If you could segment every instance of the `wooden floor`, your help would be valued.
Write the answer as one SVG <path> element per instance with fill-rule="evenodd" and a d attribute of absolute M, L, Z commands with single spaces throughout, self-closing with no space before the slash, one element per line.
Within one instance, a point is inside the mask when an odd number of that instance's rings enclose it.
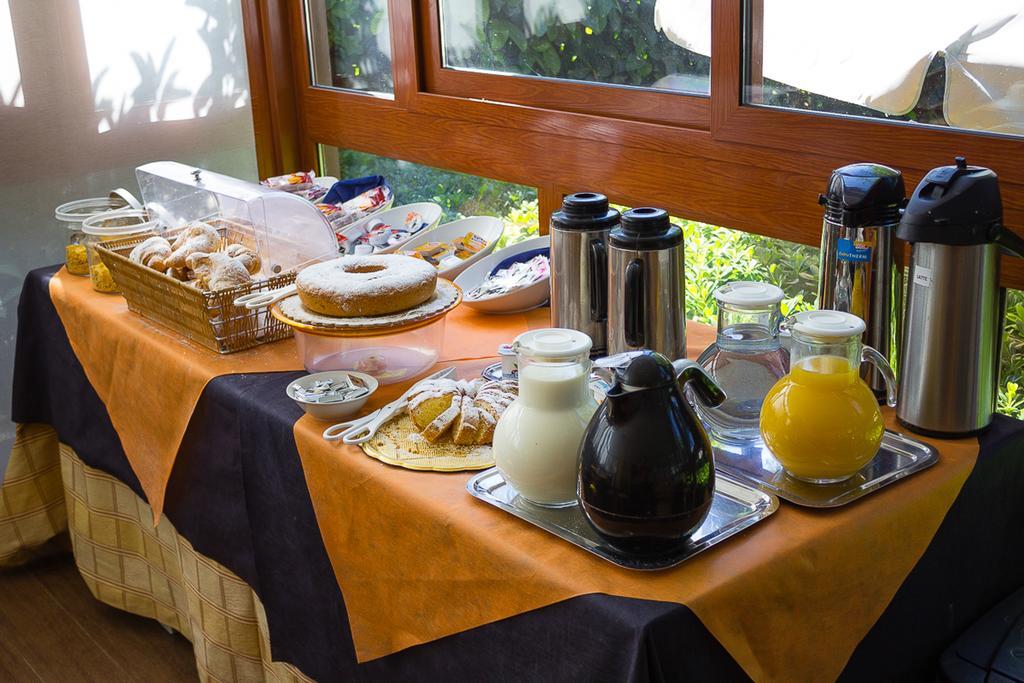
<path fill-rule="evenodd" d="M 179 634 L 169 634 L 155 621 L 135 616 L 102 604 L 93 598 L 75 568 L 70 554 L 63 554 L 49 559 L 36 561 L 23 568 L 0 571 L 0 681 L 18 683 L 22 682 L 109 681 L 196 682 L 197 676 L 191 644 Z"/>

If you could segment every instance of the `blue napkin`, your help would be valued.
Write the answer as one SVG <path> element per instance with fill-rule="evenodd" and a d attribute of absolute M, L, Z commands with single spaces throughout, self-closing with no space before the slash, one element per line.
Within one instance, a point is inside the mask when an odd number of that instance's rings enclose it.
<path fill-rule="evenodd" d="M 342 180 L 336 182 L 321 201 L 325 203 L 338 204 L 343 203 L 367 191 L 379 186 L 389 187 L 384 177 L 380 175 L 362 177 Z"/>
<path fill-rule="evenodd" d="M 488 277 L 500 270 L 508 268 L 515 263 L 524 263 L 529 261 L 536 256 L 541 255 L 550 257 L 550 247 L 542 247 L 536 249 L 525 251 L 508 257 L 499 262 L 489 273 Z"/>

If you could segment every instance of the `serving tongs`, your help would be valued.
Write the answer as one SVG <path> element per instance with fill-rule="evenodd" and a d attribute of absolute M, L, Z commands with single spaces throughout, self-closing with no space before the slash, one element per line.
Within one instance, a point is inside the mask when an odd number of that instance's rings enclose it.
<path fill-rule="evenodd" d="M 232 302 L 236 306 L 244 306 L 246 309 L 253 310 L 264 308 L 269 306 L 293 295 L 297 294 L 297 288 L 295 284 L 291 284 L 284 287 L 263 292 L 258 292 L 244 295 L 237 298 Z"/>
<path fill-rule="evenodd" d="M 381 426 L 390 420 L 396 413 L 405 408 L 409 398 L 425 381 L 451 377 L 455 371 L 455 367 L 448 367 L 431 374 L 413 385 L 397 399 L 363 417 L 333 425 L 323 431 L 323 438 L 328 441 L 341 441 L 347 445 L 358 445 L 364 443 L 374 437 Z"/>

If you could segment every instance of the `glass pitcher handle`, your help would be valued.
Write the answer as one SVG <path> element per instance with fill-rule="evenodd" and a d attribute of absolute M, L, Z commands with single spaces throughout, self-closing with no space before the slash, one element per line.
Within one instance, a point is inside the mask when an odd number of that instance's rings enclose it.
<path fill-rule="evenodd" d="M 887 359 L 872 347 L 864 345 L 861 351 L 861 362 L 870 362 L 879 372 L 883 377 L 886 387 L 887 398 L 886 403 L 889 407 L 895 407 L 897 402 L 897 385 L 895 375 Z"/>

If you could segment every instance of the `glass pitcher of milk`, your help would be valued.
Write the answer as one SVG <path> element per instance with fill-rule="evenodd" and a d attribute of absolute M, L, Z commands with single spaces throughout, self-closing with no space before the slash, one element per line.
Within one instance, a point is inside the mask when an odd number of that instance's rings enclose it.
<path fill-rule="evenodd" d="M 592 342 L 589 336 L 576 330 L 553 328 L 527 332 L 514 339 L 513 348 L 517 355 L 519 395 L 501 416 L 495 429 L 493 448 L 496 466 L 509 484 L 528 502 L 547 507 L 561 507 L 574 504 L 576 499 L 577 459 L 584 432 L 598 405 L 589 387 L 591 364 L 589 357 Z"/>

